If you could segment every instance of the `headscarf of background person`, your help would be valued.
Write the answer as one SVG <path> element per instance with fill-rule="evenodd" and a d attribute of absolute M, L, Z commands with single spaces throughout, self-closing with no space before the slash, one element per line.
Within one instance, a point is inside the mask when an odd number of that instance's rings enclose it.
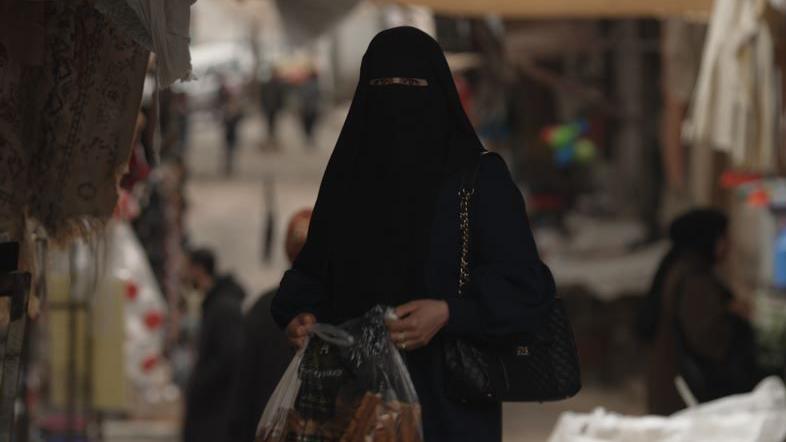
<path fill-rule="evenodd" d="M 293 214 L 288 224 L 285 240 L 285 251 L 290 263 L 294 261 L 297 256 L 300 252 L 306 240 L 311 217 L 312 215 L 312 210 L 308 208 L 297 211 Z"/>
<path fill-rule="evenodd" d="M 662 297 L 663 283 L 676 261 L 686 253 L 692 253 L 706 260 L 707 264 L 711 266 L 716 263 L 719 241 L 726 235 L 728 226 L 728 218 L 721 210 L 710 208 L 692 209 L 677 218 L 671 223 L 669 230 L 670 249 L 661 261 L 653 279 L 651 287 L 646 297 L 642 302 L 637 313 L 636 330 L 639 337 L 648 342 L 652 341 L 656 334 L 660 316 Z"/>
<path fill-rule="evenodd" d="M 261 294 L 246 313 L 244 321 L 243 359 L 236 381 L 230 435 L 232 441 L 252 441 L 255 437 L 258 423 L 266 405 L 290 363 L 294 353 L 290 347 L 284 334 L 270 315 L 272 301 L 278 288 L 276 287 Z M 294 213 L 289 220 L 284 244 L 284 248 L 290 263 L 295 259 L 305 243 L 312 210 L 307 207 Z"/>
<path fill-rule="evenodd" d="M 363 58 L 358 85 L 346 120 L 323 177 L 306 244 L 294 264 L 295 269 L 327 281 L 327 304 L 314 308 L 322 314 L 321 321 L 339 322 L 360 315 L 376 304 L 396 305 L 427 296 L 425 272 L 435 203 L 446 178 L 460 173 L 468 162 L 484 149 L 462 108 L 446 59 L 438 43 L 424 32 L 411 27 L 399 27 L 380 32 L 371 42 Z"/>

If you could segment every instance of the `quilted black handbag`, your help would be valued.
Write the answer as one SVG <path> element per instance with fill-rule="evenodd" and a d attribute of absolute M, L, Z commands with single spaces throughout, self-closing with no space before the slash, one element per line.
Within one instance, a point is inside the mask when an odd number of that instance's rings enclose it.
<path fill-rule="evenodd" d="M 450 399 L 465 404 L 488 404 L 502 402 L 538 402 L 560 400 L 574 396 L 581 388 L 579 363 L 573 333 L 561 300 L 556 297 L 547 318 L 534 334 L 517 334 L 479 339 L 443 335 L 446 393 Z M 469 260 L 470 232 L 469 213 L 479 164 L 479 160 L 464 177 L 459 193 L 460 247 L 458 296 L 464 296 L 463 290 L 470 278 Z M 544 264 L 543 271 L 550 272 Z"/>

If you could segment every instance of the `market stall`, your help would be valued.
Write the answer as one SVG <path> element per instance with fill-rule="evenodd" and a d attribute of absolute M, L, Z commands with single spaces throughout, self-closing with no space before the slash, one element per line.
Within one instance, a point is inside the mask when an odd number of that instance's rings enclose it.
<path fill-rule="evenodd" d="M 102 265 L 124 267 L 117 259 L 104 261 L 106 249 L 98 247 L 118 239 L 123 253 L 134 251 L 134 235 L 118 235 L 111 221 L 117 205 L 119 184 L 128 171 L 129 157 L 138 156 L 136 145 L 145 78 L 152 78 L 153 91 L 190 76 L 188 38 L 190 2 L 154 2 L 142 0 L 31 2 L 4 1 L 0 6 L 0 177 L 0 325 L 3 329 L 3 363 L 0 405 L 0 441 L 11 440 L 14 427 L 19 430 L 13 440 L 28 440 L 33 428 L 44 428 L 47 419 L 54 430 L 75 440 L 94 433 L 99 411 L 124 409 L 127 370 L 117 370 L 116 364 L 130 360 L 124 352 L 129 331 L 124 326 L 134 322 L 126 313 L 134 309 L 119 282 L 102 280 Z M 156 308 L 141 314 L 145 327 L 161 327 L 166 302 L 156 289 L 152 293 Z M 143 153 L 151 165 L 157 162 L 161 144 L 154 140 Z M 148 117 L 152 124 L 157 121 L 158 92 L 151 94 Z M 155 69 L 150 71 L 150 53 L 156 53 Z M 53 272 L 67 275 L 69 283 L 56 279 Z M 21 390 L 24 401 L 16 402 Z M 156 123 L 147 126 L 153 134 Z M 40 344 L 50 338 L 50 347 Z M 53 326 L 58 332 L 48 335 Z"/>

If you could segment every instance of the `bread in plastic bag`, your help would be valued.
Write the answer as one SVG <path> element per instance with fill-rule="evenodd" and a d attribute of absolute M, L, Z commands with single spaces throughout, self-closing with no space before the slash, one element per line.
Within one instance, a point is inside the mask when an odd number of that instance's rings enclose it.
<path fill-rule="evenodd" d="M 349 321 L 338 327 L 325 324 L 315 324 L 307 345 L 296 354 L 265 408 L 257 430 L 257 442 L 344 442 L 385 441 L 422 442 L 422 430 L 420 406 L 415 390 L 401 355 L 391 341 L 385 322 L 386 315 L 392 315 L 392 310 L 377 306 L 360 318 Z"/>

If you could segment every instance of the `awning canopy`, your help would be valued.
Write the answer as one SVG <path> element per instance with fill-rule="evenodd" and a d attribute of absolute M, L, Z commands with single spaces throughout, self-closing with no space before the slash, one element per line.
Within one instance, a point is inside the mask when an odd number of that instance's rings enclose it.
<path fill-rule="evenodd" d="M 711 10 L 713 0 L 397 0 L 398 3 L 428 7 L 440 14 L 468 16 L 481 16 L 491 14 L 499 15 L 505 18 L 534 18 L 543 17 L 553 18 L 557 17 L 564 18 L 633 17 L 653 16 L 657 17 L 676 16 L 706 16 Z"/>

